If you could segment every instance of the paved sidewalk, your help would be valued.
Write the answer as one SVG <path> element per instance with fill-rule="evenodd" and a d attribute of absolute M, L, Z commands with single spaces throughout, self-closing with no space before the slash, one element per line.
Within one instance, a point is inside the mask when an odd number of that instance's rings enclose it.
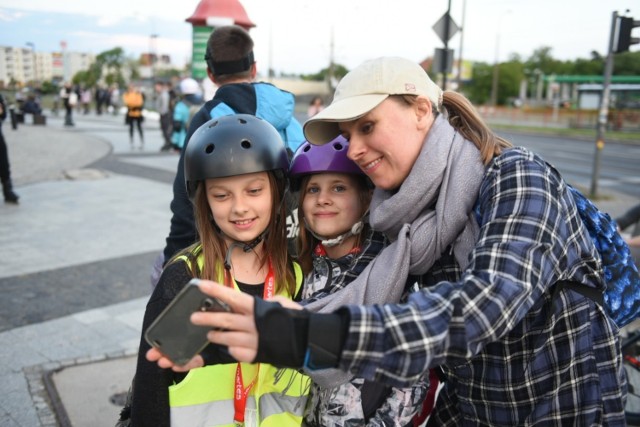
<path fill-rule="evenodd" d="M 131 150 L 127 133 L 120 117 L 77 116 L 75 128 L 63 128 L 61 118 L 50 117 L 46 126 L 24 125 L 13 131 L 6 123 L 2 129 L 8 143 L 13 179 L 20 201 L 19 206 L 0 204 L 0 291 L 6 292 L 6 286 L 23 277 L 37 277 L 44 281 L 56 272 L 93 263 L 111 262 L 115 259 L 158 252 L 162 249 L 170 218 L 169 203 L 173 194 L 169 177 L 175 172 L 178 156 L 172 153 L 159 154 L 161 144 L 156 122 L 145 120 L 145 151 Z M 0 427 L 71 426 L 113 426 L 121 407 L 110 401 L 128 389 L 135 366 L 132 356 L 137 352 L 144 306 L 150 289 L 149 281 L 138 280 L 139 297 L 115 304 L 95 308 L 0 332 L 0 375 L 3 379 L 3 396 L 0 400 Z M 11 297 L 13 305 L 38 304 L 64 305 L 67 297 L 62 286 L 52 282 L 49 286 L 61 286 L 45 296 L 39 289 L 40 283 L 27 284 L 21 293 Z M 91 165 L 111 154 L 118 154 L 120 162 L 139 169 L 152 169 L 169 175 L 164 181 L 120 174 L 96 168 Z M 91 277 L 71 276 L 75 287 L 92 286 Z M 149 277 L 146 270 L 140 276 Z"/>
<path fill-rule="evenodd" d="M 21 197 L 19 206 L 0 204 L 0 289 L 7 312 L 0 312 L 0 373 L 4 394 L 0 400 L 0 427 L 114 426 L 120 407 L 119 397 L 128 389 L 135 365 L 133 357 L 137 351 L 144 308 L 150 289 L 146 270 L 154 254 L 162 249 L 169 225 L 172 176 L 179 157 L 173 153 L 159 153 L 161 142 L 156 121 L 145 120 L 145 150 L 132 149 L 121 116 L 75 116 L 76 128 L 64 128 L 61 117 L 49 117 L 47 126 L 24 125 L 13 131 L 6 122 L 2 128 L 8 144 L 16 191 Z M 598 205 L 615 216 L 639 201 L 630 197 L 615 195 Z M 21 309 L 31 308 L 34 303 L 49 313 L 16 327 L 10 327 Z M 76 311 L 65 303 L 80 292 L 87 292 L 81 299 L 87 308 Z M 105 285 L 120 298 L 117 303 L 110 303 L 100 292 Z M 102 268 L 105 276 L 93 277 L 94 266 Z M 130 294 L 119 292 L 118 286 L 135 290 Z M 95 294 L 101 299 L 94 301 L 89 296 Z M 138 264 L 126 265 L 135 259 Z"/>

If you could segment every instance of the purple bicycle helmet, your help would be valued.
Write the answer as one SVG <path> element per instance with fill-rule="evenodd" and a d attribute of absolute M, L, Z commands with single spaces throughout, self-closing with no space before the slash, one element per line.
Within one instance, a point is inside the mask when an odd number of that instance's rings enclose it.
<path fill-rule="evenodd" d="M 338 136 L 329 143 L 322 145 L 314 145 L 306 141 L 297 149 L 293 157 L 289 171 L 289 175 L 293 191 L 298 190 L 301 178 L 306 175 L 327 172 L 342 173 L 364 175 L 364 172 L 351 160 L 347 156 L 349 146 L 349 142 L 342 136 Z"/>

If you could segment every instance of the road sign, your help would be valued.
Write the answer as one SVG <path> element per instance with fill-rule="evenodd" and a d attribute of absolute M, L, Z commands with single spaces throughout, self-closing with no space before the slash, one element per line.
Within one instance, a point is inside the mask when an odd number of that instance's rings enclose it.
<path fill-rule="evenodd" d="M 448 40 L 456 34 L 460 29 L 456 23 L 453 20 L 448 13 L 445 13 L 433 26 L 432 28 L 445 45 Z M 448 21 L 448 34 L 447 36 L 446 31 L 447 19 Z"/>
<path fill-rule="evenodd" d="M 432 72 L 436 73 L 440 73 L 442 72 L 447 73 L 451 73 L 453 64 L 454 55 L 454 51 L 451 49 L 446 49 L 436 48 L 434 54 L 432 65 Z"/>

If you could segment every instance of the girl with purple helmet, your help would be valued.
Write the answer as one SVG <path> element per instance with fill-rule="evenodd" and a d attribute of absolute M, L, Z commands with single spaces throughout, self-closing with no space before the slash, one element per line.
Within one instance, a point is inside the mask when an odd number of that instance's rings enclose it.
<path fill-rule="evenodd" d="M 298 218 L 300 226 L 298 237 L 298 260 L 305 276 L 302 295 L 308 308 L 312 308 L 336 297 L 336 293 L 356 278 L 387 243 L 383 234 L 372 230 L 367 223 L 366 217 L 372 194 L 371 182 L 356 164 L 347 158 L 348 142 L 340 136 L 329 143 L 321 146 L 312 145 L 306 142 L 298 148 L 293 158 L 289 173 L 292 190 L 299 191 Z M 413 387 L 399 389 L 368 381 L 361 378 L 347 378 L 346 382 L 339 385 L 322 383 L 324 379 L 316 377 L 312 386 L 304 417 L 306 426 L 332 426 L 355 425 L 379 426 L 386 425 L 408 425 L 419 410 L 426 394 L 427 384 L 419 380 Z"/>

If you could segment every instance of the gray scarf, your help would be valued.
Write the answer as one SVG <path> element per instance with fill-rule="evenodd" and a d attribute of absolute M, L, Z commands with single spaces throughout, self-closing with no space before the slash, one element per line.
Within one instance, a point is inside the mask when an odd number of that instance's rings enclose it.
<path fill-rule="evenodd" d="M 374 229 L 385 233 L 391 242 L 367 267 L 354 281 L 339 291 L 304 307 L 315 312 L 332 312 L 346 304 L 369 305 L 398 302 L 402 296 L 409 273 L 419 275 L 426 273 L 441 256 L 449 245 L 453 244 L 453 253 L 459 266 L 463 269 L 469 264 L 469 255 L 475 244 L 479 233 L 479 227 L 473 213 L 473 209 L 485 169 L 479 151 L 474 144 L 464 139 L 441 114 L 436 119 L 429 132 L 418 157 L 408 176 L 397 191 L 375 189 L 370 209 L 370 223 Z M 349 380 L 350 375 L 336 369 L 306 372 L 322 387 L 334 387 Z"/>

